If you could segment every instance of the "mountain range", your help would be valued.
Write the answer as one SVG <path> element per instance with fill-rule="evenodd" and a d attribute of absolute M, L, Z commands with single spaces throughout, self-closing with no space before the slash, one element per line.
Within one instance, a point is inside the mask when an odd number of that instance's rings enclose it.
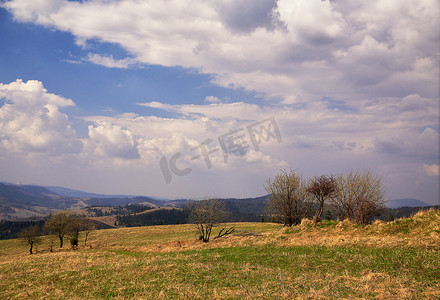
<path fill-rule="evenodd" d="M 80 209 L 89 206 L 114 206 L 132 204 L 143 204 L 152 207 L 180 207 L 185 204 L 188 200 L 184 199 L 171 200 L 145 196 L 123 195 L 110 195 L 91 193 L 62 187 L 52 186 L 23 185 L 0 182 L 0 219 L 9 219 L 9 220 L 33 217 L 43 217 L 58 210 L 73 209 Z M 266 204 L 268 195 L 260 197 L 241 199 L 232 198 L 224 199 L 231 211 L 240 211 L 251 214 L 257 215 L 261 214 Z M 387 204 L 388 208 L 413 207 L 422 207 L 431 205 L 419 200 L 410 198 L 396 199 L 389 200 Z"/>
<path fill-rule="evenodd" d="M 388 200 L 387 204 L 386 204 L 388 208 L 392 208 L 411 207 L 420 207 L 431 206 L 431 205 L 427 203 L 416 199 L 410 198 L 405 198 L 401 199 L 396 199 Z"/>

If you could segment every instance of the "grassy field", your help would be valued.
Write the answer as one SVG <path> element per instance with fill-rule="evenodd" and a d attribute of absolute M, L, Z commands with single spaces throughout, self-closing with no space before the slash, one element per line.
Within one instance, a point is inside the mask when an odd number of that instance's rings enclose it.
<path fill-rule="evenodd" d="M 0 299 L 64 298 L 77 299 L 103 298 L 134 299 L 265 299 L 302 298 L 306 299 L 337 298 L 353 299 L 357 298 L 400 299 L 440 299 L 440 211 L 421 212 L 412 218 L 399 220 L 389 223 L 378 222 L 367 226 L 359 226 L 346 222 L 324 221 L 318 227 L 307 221 L 295 227 L 285 228 L 278 224 L 266 223 L 242 223 L 234 224 L 239 234 L 202 243 L 196 240 L 193 225 L 180 225 L 128 228 L 93 231 L 89 237 L 88 246 L 80 246 L 78 250 L 57 249 L 57 241 L 52 237 L 44 237 L 35 255 L 29 255 L 27 247 L 21 240 L 0 240 Z M 54 253 L 49 251 L 51 240 L 55 241 Z"/>

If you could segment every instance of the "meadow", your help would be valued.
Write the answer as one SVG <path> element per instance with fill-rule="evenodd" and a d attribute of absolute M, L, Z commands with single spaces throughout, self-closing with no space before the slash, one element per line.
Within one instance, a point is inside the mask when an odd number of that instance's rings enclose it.
<path fill-rule="evenodd" d="M 238 229 L 235 234 L 205 243 L 197 240 L 194 225 L 176 225 L 124 228 L 94 231 L 89 235 L 87 247 L 81 244 L 77 250 L 72 250 L 67 243 L 63 249 L 57 248 L 57 240 L 50 236 L 43 237 L 35 255 L 29 255 L 27 245 L 19 239 L 0 241 L 0 299 L 58 299 L 62 298 L 79 299 L 257 299 L 363 299 L 440 299 L 440 210 L 419 213 L 410 218 L 386 223 L 377 221 L 371 225 L 361 226 L 348 222 L 324 221 L 317 225 L 305 219 L 300 225 L 289 228 L 273 223 L 245 223 L 227 224 Z"/>

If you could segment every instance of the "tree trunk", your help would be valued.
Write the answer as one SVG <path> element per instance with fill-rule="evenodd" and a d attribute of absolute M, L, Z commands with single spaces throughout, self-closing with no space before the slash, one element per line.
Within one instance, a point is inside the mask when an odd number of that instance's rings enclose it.
<path fill-rule="evenodd" d="M 294 223 L 293 221 L 293 217 L 290 216 L 286 218 L 284 226 L 287 226 L 292 227 L 293 223 Z"/>
<path fill-rule="evenodd" d="M 321 217 L 323 212 L 324 203 L 325 202 L 321 200 L 319 204 L 319 207 L 314 217 L 314 223 L 317 223 L 321 221 Z"/>
<path fill-rule="evenodd" d="M 30 248 L 29 251 L 31 256 L 33 253 L 32 249 L 33 251 L 33 243 L 30 243 Z"/>
<path fill-rule="evenodd" d="M 89 233 L 86 232 L 85 236 L 84 245 L 85 246 L 86 246 L 88 235 Z"/>
<path fill-rule="evenodd" d="M 60 241 L 60 248 L 64 247 L 63 246 L 63 236 L 60 235 L 59 237 Z"/>

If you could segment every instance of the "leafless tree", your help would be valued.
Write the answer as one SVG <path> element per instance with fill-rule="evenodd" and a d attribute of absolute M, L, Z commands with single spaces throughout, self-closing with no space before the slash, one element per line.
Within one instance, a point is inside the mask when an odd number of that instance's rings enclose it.
<path fill-rule="evenodd" d="M 341 219 L 348 218 L 354 222 L 360 224 L 368 224 L 374 216 L 377 216 L 385 210 L 385 205 L 386 201 L 384 197 L 385 192 L 382 186 L 382 179 L 378 176 L 373 175 L 370 171 L 352 171 L 344 175 L 338 175 L 338 190 L 337 195 L 330 200 L 337 210 L 338 216 Z"/>
<path fill-rule="evenodd" d="M 225 203 L 216 198 L 212 198 L 210 199 L 206 199 L 199 201 L 191 201 L 188 205 L 190 212 L 189 218 L 189 222 L 196 224 L 199 237 L 203 242 L 209 242 L 211 234 L 213 228 L 225 222 L 229 214 L 226 208 Z"/>
<path fill-rule="evenodd" d="M 307 217 L 310 215 L 312 207 L 311 198 L 305 189 L 305 184 L 301 177 L 293 171 L 288 172 L 283 168 L 280 173 L 273 179 L 269 179 L 265 188 L 269 194 L 268 211 L 272 213 L 277 214 L 283 217 L 285 226 L 290 226 L 298 224 L 301 222 L 302 218 Z"/>
<path fill-rule="evenodd" d="M 316 203 L 316 211 L 313 219 L 315 223 L 321 222 L 321 218 L 323 211 L 325 202 L 335 196 L 337 192 L 338 186 L 336 177 L 333 175 L 322 175 L 320 176 L 316 176 L 309 180 L 306 187 L 306 191 L 314 196 Z"/>
<path fill-rule="evenodd" d="M 33 254 L 33 248 L 35 244 L 39 242 L 40 234 L 40 228 L 36 225 L 35 225 L 23 229 L 19 234 L 19 237 L 25 240 L 29 245 L 30 246 L 29 251 L 30 254 Z"/>

